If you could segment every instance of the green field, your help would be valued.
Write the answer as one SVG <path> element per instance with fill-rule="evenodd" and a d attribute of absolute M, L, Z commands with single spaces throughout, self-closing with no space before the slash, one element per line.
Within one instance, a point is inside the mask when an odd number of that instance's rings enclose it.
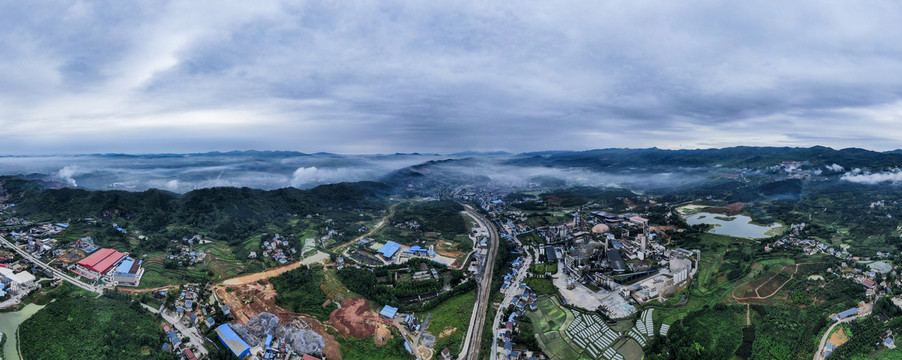
<path fill-rule="evenodd" d="M 730 306 L 718 305 L 717 307 L 704 311 L 692 313 L 682 321 L 675 323 L 668 334 L 668 339 L 675 343 L 670 345 L 678 351 L 677 358 L 687 358 L 694 356 L 711 359 L 727 359 L 732 357 L 741 344 L 743 339 L 742 328 L 745 324 L 745 318 L 746 310 L 744 306 Z M 700 348 L 693 344 L 701 344 Z"/>
<path fill-rule="evenodd" d="M 581 351 L 569 343 L 561 334 L 561 330 L 565 324 L 572 322 L 575 317 L 568 309 L 562 307 L 554 297 L 545 296 L 540 298 L 537 303 L 538 307 L 537 311 L 526 312 L 535 327 L 540 347 L 554 360 L 574 360 L 579 358 Z"/>
<path fill-rule="evenodd" d="M 538 295 L 552 295 L 558 293 L 558 289 L 555 287 L 551 278 L 527 278 L 525 283 Z"/>
<path fill-rule="evenodd" d="M 334 338 L 340 343 L 342 355 L 342 359 L 349 360 L 356 360 L 379 359 L 394 360 L 409 359 L 410 357 L 403 345 L 404 342 L 399 335 L 393 332 L 394 337 L 388 340 L 385 345 L 379 346 L 374 343 L 373 337 L 362 339 L 346 338 L 338 335 Z"/>
<path fill-rule="evenodd" d="M 475 301 L 475 292 L 472 291 L 446 300 L 429 312 L 432 316 L 428 325 L 427 331 L 436 336 L 436 343 L 434 348 L 440 351 L 446 347 L 452 350 L 453 353 L 458 353 L 463 343 L 463 339 L 466 334 Z"/>

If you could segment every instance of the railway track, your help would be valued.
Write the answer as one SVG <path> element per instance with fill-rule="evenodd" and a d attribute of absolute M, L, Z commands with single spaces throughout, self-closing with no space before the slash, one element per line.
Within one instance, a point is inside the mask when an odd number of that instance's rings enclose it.
<path fill-rule="evenodd" d="M 465 206 L 468 213 L 489 231 L 489 250 L 480 272 L 481 277 L 478 282 L 477 293 L 477 303 L 474 309 L 474 315 L 471 319 L 471 321 L 462 355 L 459 359 L 476 360 L 479 356 L 485 322 L 485 318 L 487 313 L 491 295 L 492 274 L 500 240 L 497 228 L 487 219 L 477 212 L 470 206 Z"/>

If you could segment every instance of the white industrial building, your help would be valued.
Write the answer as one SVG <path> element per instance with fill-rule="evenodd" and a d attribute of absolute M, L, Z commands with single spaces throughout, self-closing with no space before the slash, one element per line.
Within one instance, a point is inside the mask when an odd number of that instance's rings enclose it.
<path fill-rule="evenodd" d="M 11 270 L 7 268 L 0 268 L 0 281 L 9 285 L 11 290 L 18 291 L 34 286 L 36 279 L 34 275 L 26 271 L 15 273 Z"/>

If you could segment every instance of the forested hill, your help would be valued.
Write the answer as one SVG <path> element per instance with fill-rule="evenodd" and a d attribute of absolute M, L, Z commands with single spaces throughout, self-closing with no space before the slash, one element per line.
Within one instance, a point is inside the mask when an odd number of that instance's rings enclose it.
<path fill-rule="evenodd" d="M 269 190 L 223 187 L 199 189 L 181 195 L 156 189 L 139 192 L 113 191 L 93 191 L 70 188 L 53 189 L 40 182 L 12 177 L 0 177 L 0 184 L 11 197 L 8 202 L 17 204 L 15 215 L 37 221 L 58 221 L 91 217 L 101 219 L 122 219 L 147 232 L 158 232 L 169 226 L 182 227 L 214 234 L 230 234 L 241 233 L 288 216 L 356 209 L 380 209 L 385 207 L 392 188 L 382 183 L 371 182 L 343 183 L 324 185 L 307 190 L 292 188 Z"/>
<path fill-rule="evenodd" d="M 880 152 L 854 148 L 835 150 L 827 147 L 817 146 L 808 148 L 770 147 L 735 147 L 719 149 L 680 150 L 646 149 L 602 149 L 577 152 L 566 151 L 526 153 L 518 155 L 507 161 L 508 165 L 526 166 L 571 167 L 598 170 L 643 167 L 710 167 L 721 166 L 727 168 L 767 168 L 783 161 L 808 162 L 805 166 L 816 167 L 837 164 L 847 169 L 858 168 L 884 169 L 902 167 L 902 151 Z"/>

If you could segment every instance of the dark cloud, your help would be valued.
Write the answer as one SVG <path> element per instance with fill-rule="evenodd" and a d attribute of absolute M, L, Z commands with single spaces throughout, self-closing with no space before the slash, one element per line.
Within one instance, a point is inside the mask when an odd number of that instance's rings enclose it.
<path fill-rule="evenodd" d="M 263 1 L 225 6 L 220 2 L 168 2 L 140 3 L 72 1 L 52 4 L 12 3 L 0 4 L 0 123 L 6 135 L 0 153 L 173 152 L 243 149 L 279 149 L 363 153 L 423 151 L 577 149 L 611 147 L 702 147 L 740 145 L 814 145 L 889 149 L 902 134 L 902 44 L 894 39 L 902 30 L 902 4 L 892 3 L 815 2 L 811 3 L 759 2 L 744 4 L 703 1 L 675 2 L 436 2 L 419 3 L 372 1 L 338 2 L 295 2 Z"/>

